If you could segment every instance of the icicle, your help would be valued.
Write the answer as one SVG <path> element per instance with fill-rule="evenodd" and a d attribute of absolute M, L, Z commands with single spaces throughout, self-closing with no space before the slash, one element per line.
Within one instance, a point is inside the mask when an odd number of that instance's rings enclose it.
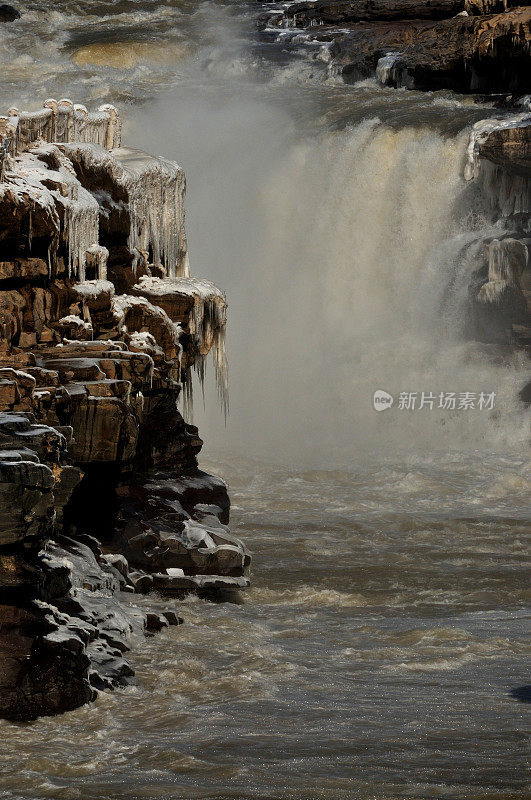
<path fill-rule="evenodd" d="M 99 239 L 99 206 L 91 194 L 79 186 L 70 198 L 65 200 L 65 228 L 68 242 L 69 262 L 69 276 L 75 275 L 79 281 L 83 282 L 85 278 L 86 254 Z"/>
<path fill-rule="evenodd" d="M 221 328 L 216 331 L 214 335 L 214 340 L 212 348 L 212 353 L 219 401 L 225 418 L 225 423 L 229 412 L 229 395 L 228 372 L 228 364 L 226 356 L 225 339 L 225 328 Z"/>
<path fill-rule="evenodd" d="M 57 140 L 56 135 L 56 117 L 58 106 L 58 102 L 53 98 L 48 98 L 43 105 L 44 109 L 49 109 L 51 114 L 50 118 L 49 131 L 49 136 L 48 141 L 52 142 Z"/>
<path fill-rule="evenodd" d="M 186 239 L 184 229 L 184 215 L 183 200 L 185 192 L 185 180 L 181 169 L 175 164 L 164 159 L 148 157 L 143 153 L 126 148 L 120 148 L 115 154 L 124 168 L 124 174 L 120 181 L 128 191 L 131 224 L 128 246 L 131 251 L 137 250 L 141 253 L 147 253 L 151 247 L 153 254 L 153 265 L 164 270 L 169 277 L 185 276 L 188 270 Z"/>
<path fill-rule="evenodd" d="M 528 250 L 526 246 L 522 241 L 512 238 L 501 240 L 495 239 L 486 246 L 486 254 L 488 261 L 488 273 L 489 281 L 496 281 L 503 280 L 514 286 L 520 286 L 520 277 L 526 269 L 528 262 Z"/>
<path fill-rule="evenodd" d="M 133 260 L 131 266 L 134 276 L 136 277 L 139 264 L 146 263 L 146 260 L 143 254 L 139 252 L 136 248 L 132 248 Z"/>
<path fill-rule="evenodd" d="M 182 410 L 183 416 L 186 422 L 193 424 L 193 393 L 192 372 L 191 367 L 187 367 L 184 372 L 182 383 L 182 393 L 183 403 Z"/>
<path fill-rule="evenodd" d="M 107 135 L 108 119 L 108 115 L 101 112 L 89 113 L 86 119 L 85 124 L 80 141 L 99 145 L 105 147 Z"/>
<path fill-rule="evenodd" d="M 9 152 L 12 157 L 16 156 L 18 152 L 19 132 L 19 110 L 15 107 L 11 107 L 8 111 L 12 135 L 12 140 L 9 147 Z"/>
<path fill-rule="evenodd" d="M 74 104 L 73 109 L 74 109 L 73 120 L 73 141 L 82 141 L 88 115 L 88 110 L 83 104 Z"/>
<path fill-rule="evenodd" d="M 523 175 L 514 175 L 501 167 L 486 160 L 482 160 L 481 170 L 478 179 L 483 183 L 483 192 L 488 199 L 493 212 L 498 216 L 509 218 L 515 215 L 521 215 L 521 223 L 526 230 L 531 232 L 529 214 L 531 210 L 531 179 Z"/>
<path fill-rule="evenodd" d="M 488 282 L 483 285 L 478 292 L 477 298 L 481 303 L 501 305 L 506 297 L 512 293 L 522 291 L 521 276 L 528 265 L 528 251 L 526 246 L 522 241 L 511 238 L 502 240 L 494 239 L 485 246 L 485 254 L 488 265 Z"/>
<path fill-rule="evenodd" d="M 34 143 L 38 141 L 43 141 L 47 142 L 51 140 L 52 112 L 49 108 L 44 108 L 36 112 L 20 112 L 18 116 L 17 137 L 17 152 L 21 152 L 25 151 Z"/>

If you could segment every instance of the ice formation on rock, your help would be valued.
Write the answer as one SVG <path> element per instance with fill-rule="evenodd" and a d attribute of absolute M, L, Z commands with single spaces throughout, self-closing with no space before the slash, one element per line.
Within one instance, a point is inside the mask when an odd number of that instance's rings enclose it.
<path fill-rule="evenodd" d="M 520 292 L 521 288 L 520 278 L 528 264 L 528 249 L 522 241 L 512 238 L 500 240 L 495 239 L 488 243 L 485 248 L 488 267 L 488 280 L 479 290 L 477 298 L 480 302 L 485 303 L 499 304 L 510 290 Z"/>
<path fill-rule="evenodd" d="M 120 121 L 113 107 L 104 107 L 95 115 L 68 100 L 48 101 L 40 112 L 0 117 L 0 204 L 3 250 L 0 271 L 0 577 L 0 652 L 9 655 L 7 669 L 0 664 L 0 717 L 25 720 L 75 708 L 95 698 L 95 691 L 119 684 L 134 672 L 122 656 L 130 647 L 131 632 L 154 631 L 181 621 L 174 612 L 144 614 L 121 603 L 117 592 L 198 592 L 249 587 L 249 554 L 227 528 L 230 504 L 225 483 L 198 470 L 197 456 L 203 445 L 196 427 L 186 422 L 176 407 L 184 379 L 196 365 L 202 378 L 206 356 L 212 348 L 220 387 L 226 398 L 225 297 L 211 282 L 189 279 L 184 228 L 184 175 L 176 164 L 119 146 Z M 172 479 L 158 489 L 148 476 L 153 466 L 171 469 Z"/>
<path fill-rule="evenodd" d="M 393 77 L 393 73 L 395 65 L 400 55 L 398 52 L 390 52 L 379 59 L 376 68 L 376 77 L 379 83 L 384 86 L 389 85 Z"/>
<path fill-rule="evenodd" d="M 5 173 L 4 180 L 0 186 L 0 198 L 8 194 L 15 205 L 38 205 L 48 214 L 55 228 L 59 228 L 59 219 L 57 207 L 63 207 L 63 228 L 68 247 L 68 265 L 69 273 L 84 281 L 86 258 L 86 253 L 98 243 L 99 231 L 99 206 L 93 195 L 82 186 L 76 178 L 71 165 L 58 149 L 51 145 L 41 145 L 33 148 L 32 152 L 25 152 L 13 159 Z M 53 157 L 57 168 L 51 170 L 45 160 L 49 157 Z M 31 249 L 31 229 L 28 236 Z"/>
<path fill-rule="evenodd" d="M 67 100 L 49 100 L 40 111 L 25 113 L 13 107 L 5 118 L 0 118 L 0 141 L 5 144 L 6 178 L 0 185 L 0 201 L 8 195 L 10 204 L 25 209 L 40 208 L 39 231 L 47 230 L 48 277 L 59 277 L 61 271 L 77 282 L 71 287 L 79 305 L 63 305 L 54 325 L 56 333 L 84 340 L 122 333 L 161 337 L 165 360 L 175 363 L 173 378 L 184 382 L 184 403 L 191 417 L 192 391 L 191 370 L 195 370 L 203 387 L 207 354 L 212 351 L 219 398 L 226 414 L 228 405 L 228 380 L 225 347 L 226 299 L 210 281 L 189 278 L 184 216 L 185 177 L 178 164 L 131 148 L 119 147 L 121 122 L 113 106 L 104 106 L 91 115 L 85 107 Z M 130 251 L 130 272 L 118 272 L 120 297 L 114 298 L 115 286 L 108 279 L 107 263 L 111 257 L 111 275 L 116 279 L 116 258 L 127 258 L 119 248 Z M 36 322 L 37 342 L 55 334 Z M 49 317 L 49 310 L 38 310 L 39 297 L 35 302 L 35 319 Z M 138 339 L 136 343 L 139 350 L 150 352 L 154 344 Z M 21 216 L 17 236 L 26 236 L 27 220 Z M 32 217 L 29 213 L 28 250 L 32 254 Z M 137 285 L 131 285 L 137 273 L 141 276 Z M 21 342 L 28 341 L 25 332 L 21 332 Z M 100 235 L 113 253 L 100 243 Z M 46 303 L 52 303 L 51 295 L 46 294 Z"/>
<path fill-rule="evenodd" d="M 193 367 L 199 377 L 200 382 L 203 387 L 207 354 L 212 352 L 218 395 L 225 416 L 228 411 L 228 369 L 225 344 L 226 300 L 224 293 L 209 281 L 192 277 L 165 279 L 143 276 L 133 290 L 149 298 L 151 302 L 163 305 L 166 298 L 187 297 L 191 300 L 186 313 L 186 319 L 183 323 L 187 334 L 191 337 L 193 343 L 194 359 Z M 192 382 L 189 368 L 185 375 L 184 400 L 186 414 L 190 418 L 192 409 Z"/>
<path fill-rule="evenodd" d="M 157 268 L 163 268 L 169 277 L 186 276 L 188 272 L 187 247 L 184 226 L 184 209 L 185 179 L 183 171 L 177 164 L 162 158 L 149 155 L 139 150 L 122 147 L 109 152 L 100 146 L 75 142 L 63 146 L 63 151 L 78 166 L 93 173 L 104 172 L 116 191 L 127 197 L 127 205 L 130 218 L 129 249 L 148 256 L 152 251 L 152 258 L 148 260 Z"/>
<path fill-rule="evenodd" d="M 109 150 L 120 146 L 121 134 L 121 121 L 115 106 L 103 105 L 95 113 L 89 113 L 84 105 L 76 104 L 66 98 L 59 101 L 52 99 L 46 100 L 42 109 L 32 112 L 20 112 L 15 106 L 8 110 L 9 129 L 3 136 L 10 135 L 11 154 L 15 155 L 28 149 L 36 142 L 41 141 L 49 143 L 62 143 L 74 141 L 89 142 L 101 145 Z"/>

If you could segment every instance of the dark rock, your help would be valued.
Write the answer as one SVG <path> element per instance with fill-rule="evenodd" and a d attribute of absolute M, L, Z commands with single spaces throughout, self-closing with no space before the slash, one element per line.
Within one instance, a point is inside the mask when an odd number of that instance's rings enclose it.
<path fill-rule="evenodd" d="M 504 12 L 511 8 L 530 5 L 529 0 L 465 0 L 465 9 L 469 15 L 484 15 Z"/>
<path fill-rule="evenodd" d="M 0 4 L 0 22 L 8 22 L 13 21 L 20 18 L 21 16 L 20 12 L 12 6 L 7 4 Z"/>
<path fill-rule="evenodd" d="M 177 164 L 119 146 L 120 122 L 115 109 L 104 106 L 94 115 L 68 101 L 47 101 L 43 110 L 25 115 L 12 110 L 0 133 L 11 157 L 2 158 L 0 204 L 2 259 L 0 263 L 0 716 L 22 720 L 72 709 L 94 698 L 95 691 L 126 682 L 134 673 L 124 657 L 134 633 L 151 632 L 181 621 L 175 613 L 145 615 L 121 593 L 147 592 L 155 585 L 154 570 L 171 582 L 184 575 L 181 563 L 195 576 L 187 581 L 193 591 L 210 575 L 209 583 L 248 583 L 249 555 L 227 529 L 229 502 L 225 484 L 197 470 L 197 454 L 203 445 L 195 426 L 187 424 L 177 410 L 177 398 L 194 362 L 202 369 L 205 357 L 213 348 L 221 396 L 225 396 L 224 346 L 225 296 L 206 280 L 165 277 L 188 271 L 184 224 L 184 174 Z M 143 471 L 160 464 L 175 471 L 175 486 L 152 484 Z M 79 132 L 84 142 L 70 141 Z M 155 204 L 162 213 L 150 214 Z"/>
<path fill-rule="evenodd" d="M 354 81 L 374 75 L 379 59 L 383 57 L 388 53 L 402 51 L 422 31 L 432 27 L 435 23 L 426 21 L 420 22 L 410 22 L 399 21 L 391 23 L 383 22 L 363 23 L 355 26 L 353 30 L 347 34 L 337 34 L 330 48 L 330 55 L 333 61 L 334 68 L 344 76 L 346 80 L 350 79 Z"/>
<path fill-rule="evenodd" d="M 54 626 L 47 619 L 46 610 L 36 606 L 30 610 L 2 605 L 0 609 L 0 716 L 13 720 L 33 719 L 44 714 L 56 714 L 76 707 L 93 699 L 94 694 L 89 684 L 88 675 L 90 662 L 83 650 L 82 641 L 73 635 L 59 634 L 53 631 Z"/>
<path fill-rule="evenodd" d="M 142 594 L 146 594 L 150 592 L 152 588 L 153 584 L 153 577 L 145 573 L 141 573 L 134 571 L 130 573 L 129 577 L 136 593 Z"/>
<path fill-rule="evenodd" d="M 168 620 L 165 615 L 159 614 L 153 612 L 149 612 L 146 614 L 145 627 L 147 631 L 158 631 L 170 624 Z"/>
<path fill-rule="evenodd" d="M 520 390 L 519 395 L 521 401 L 527 405 L 531 405 L 531 380 Z"/>
<path fill-rule="evenodd" d="M 305 27 L 316 23 L 326 25 L 344 25 L 348 23 L 375 21 L 389 22 L 400 20 L 440 20 L 454 16 L 464 9 L 462 0 L 412 0 L 353 0 L 318 0 L 314 2 L 298 2 L 290 5 L 284 13 L 284 18 L 291 20 L 296 27 Z"/>
<path fill-rule="evenodd" d="M 168 610 L 161 613 L 166 619 L 169 625 L 172 626 L 180 625 L 184 623 L 183 617 L 178 616 L 174 611 Z"/>
<path fill-rule="evenodd" d="M 528 93 L 531 89 L 531 8 L 517 8 L 502 14 L 474 17 L 460 16 L 445 20 L 430 28 L 419 32 L 400 54 L 395 63 L 389 79 L 391 85 L 424 90 L 449 89 L 462 92 L 504 93 Z"/>

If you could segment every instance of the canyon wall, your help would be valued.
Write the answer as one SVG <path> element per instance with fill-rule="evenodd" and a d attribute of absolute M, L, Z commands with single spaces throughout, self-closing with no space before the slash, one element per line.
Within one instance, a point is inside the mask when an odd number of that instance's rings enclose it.
<path fill-rule="evenodd" d="M 40 112 L 24 113 L 13 107 L 0 120 L 0 496 L 0 716 L 20 720 L 71 709 L 92 699 L 97 691 L 127 680 L 133 671 L 124 657 L 133 637 L 181 621 L 171 608 L 165 615 L 141 613 L 127 596 L 152 591 L 178 597 L 189 591 L 206 593 L 249 586 L 249 558 L 242 543 L 228 532 L 229 500 L 224 482 L 198 469 L 197 457 L 202 445 L 197 429 L 180 415 L 176 403 L 182 391 L 189 412 L 193 369 L 203 376 L 207 355 L 212 352 L 221 403 L 226 410 L 228 393 L 225 349 L 226 299 L 209 281 L 190 277 L 184 223 L 185 177 L 179 165 L 121 145 L 121 121 L 115 108 L 106 105 L 94 112 L 65 100 L 47 100 Z"/>

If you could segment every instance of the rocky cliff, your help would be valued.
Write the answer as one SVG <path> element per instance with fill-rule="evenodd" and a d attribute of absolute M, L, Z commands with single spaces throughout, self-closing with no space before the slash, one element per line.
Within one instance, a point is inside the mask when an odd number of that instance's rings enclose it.
<path fill-rule="evenodd" d="M 374 75 L 385 85 L 424 90 L 450 89 L 461 92 L 512 93 L 524 94 L 531 91 L 531 10 L 526 3 L 504 2 L 486 2 L 482 0 L 379 0 L 369 3 L 362 0 L 319 0 L 315 2 L 277 3 L 269 5 L 259 18 L 259 26 L 266 36 L 274 38 L 279 28 L 283 30 L 282 41 L 285 45 L 290 38 L 301 44 L 301 30 L 307 43 L 322 41 L 330 44 L 327 50 L 331 71 L 353 81 Z"/>
<path fill-rule="evenodd" d="M 0 497 L 0 716 L 20 720 L 71 709 L 92 699 L 97 691 L 127 679 L 133 672 L 124 657 L 134 635 L 180 622 L 173 609 L 163 615 L 143 614 L 134 606 L 134 594 L 155 590 L 175 597 L 189 591 L 207 592 L 247 587 L 250 560 L 242 543 L 228 532 L 229 500 L 224 482 L 199 470 L 196 457 L 202 446 L 197 429 L 178 412 L 177 402 L 182 392 L 190 406 L 192 369 L 203 375 L 205 358 L 212 351 L 222 404 L 227 404 L 227 374 L 224 343 L 226 303 L 223 293 L 208 281 L 190 277 L 184 223 L 185 177 L 179 165 L 121 145 L 121 123 L 116 109 L 106 105 L 93 113 L 66 100 L 47 100 L 42 111 L 23 113 L 12 107 L 0 120 Z"/>

